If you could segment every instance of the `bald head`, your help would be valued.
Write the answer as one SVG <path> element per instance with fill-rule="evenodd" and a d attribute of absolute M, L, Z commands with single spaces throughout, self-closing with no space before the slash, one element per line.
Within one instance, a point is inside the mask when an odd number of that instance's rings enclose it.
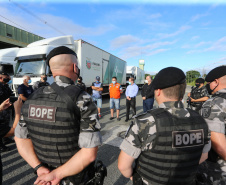
<path fill-rule="evenodd" d="M 49 63 L 51 71 L 52 71 L 53 77 L 58 76 L 65 76 L 69 78 L 70 78 L 75 81 L 77 78 L 77 76 L 75 72 L 77 72 L 77 59 L 75 55 L 67 54 L 60 54 L 55 56 L 50 59 Z"/>

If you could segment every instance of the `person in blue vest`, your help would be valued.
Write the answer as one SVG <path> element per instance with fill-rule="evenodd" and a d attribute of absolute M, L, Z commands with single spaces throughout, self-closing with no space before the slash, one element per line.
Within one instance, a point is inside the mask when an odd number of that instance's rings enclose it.
<path fill-rule="evenodd" d="M 102 97 L 103 85 L 100 81 L 100 77 L 98 76 L 96 76 L 96 81 L 92 83 L 92 87 L 91 85 L 92 91 L 92 98 L 95 103 L 96 101 L 96 103 L 98 110 L 98 115 L 100 119 L 101 117 L 101 112 L 100 112 L 102 105 Z"/>
<path fill-rule="evenodd" d="M 121 151 L 118 160 L 118 168 L 125 177 L 132 179 L 134 185 L 196 185 L 195 178 L 199 163 L 201 163 L 206 160 L 211 146 L 210 139 L 210 134 L 208 130 L 208 126 L 204 119 L 196 111 L 189 109 L 185 109 L 182 102 L 186 87 L 186 77 L 183 71 L 178 68 L 173 67 L 169 67 L 163 69 L 158 73 L 153 81 L 154 95 L 159 107 L 142 114 L 136 115 L 126 134 L 124 139 L 120 147 Z M 136 165 L 133 170 L 133 163 L 136 158 Z"/>

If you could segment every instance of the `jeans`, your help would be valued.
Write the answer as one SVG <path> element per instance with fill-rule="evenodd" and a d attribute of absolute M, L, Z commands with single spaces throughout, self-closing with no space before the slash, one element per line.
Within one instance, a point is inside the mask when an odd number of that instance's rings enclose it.
<path fill-rule="evenodd" d="M 120 99 L 118 99 L 110 98 L 110 109 L 114 109 L 114 106 L 116 110 L 119 110 L 120 108 Z"/>
<path fill-rule="evenodd" d="M 146 112 L 151 109 L 153 108 L 154 100 L 154 98 L 149 98 L 145 100 L 143 100 L 143 111 Z"/>
<path fill-rule="evenodd" d="M 98 98 L 92 97 L 93 101 L 97 106 L 98 108 L 102 108 L 102 98 Z"/>

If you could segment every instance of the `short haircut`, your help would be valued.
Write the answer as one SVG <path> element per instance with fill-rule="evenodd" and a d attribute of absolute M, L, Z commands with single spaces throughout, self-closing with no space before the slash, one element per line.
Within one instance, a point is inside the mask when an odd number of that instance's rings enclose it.
<path fill-rule="evenodd" d="M 186 86 L 186 82 L 183 82 L 185 83 L 174 85 L 176 86 L 167 87 L 169 88 L 162 89 L 164 96 L 170 99 L 176 99 L 180 100 L 183 99 L 184 93 L 185 95 Z"/>
<path fill-rule="evenodd" d="M 30 76 L 26 75 L 24 77 L 23 75 L 23 80 L 30 78 Z"/>
<path fill-rule="evenodd" d="M 134 82 L 134 78 L 132 77 L 130 77 L 130 80 Z"/>
<path fill-rule="evenodd" d="M 112 76 L 112 80 L 114 78 L 117 80 L 117 77 L 114 76 L 113 78 Z"/>

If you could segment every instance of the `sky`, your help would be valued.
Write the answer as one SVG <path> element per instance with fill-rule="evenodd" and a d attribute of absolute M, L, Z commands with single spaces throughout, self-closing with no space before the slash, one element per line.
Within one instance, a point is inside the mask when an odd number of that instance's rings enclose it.
<path fill-rule="evenodd" d="M 171 66 L 177 67 L 181 69 L 185 72 L 191 70 L 197 70 L 202 74 L 220 65 L 226 65 L 226 0 L 141 0 L 137 1 L 127 0 L 113 0 L 84 0 L 80 1 L 72 0 L 63 1 L 55 0 L 30 0 L 32 1 L 24 0 L 19 1 L 15 0 L 0 0 L 0 21 L 4 22 L 46 38 L 67 35 L 73 35 L 74 40 L 82 39 L 122 59 L 126 61 L 128 66 L 139 66 L 139 59 L 144 59 L 145 63 L 144 69 L 146 73 L 155 74 L 163 68 Z"/>

